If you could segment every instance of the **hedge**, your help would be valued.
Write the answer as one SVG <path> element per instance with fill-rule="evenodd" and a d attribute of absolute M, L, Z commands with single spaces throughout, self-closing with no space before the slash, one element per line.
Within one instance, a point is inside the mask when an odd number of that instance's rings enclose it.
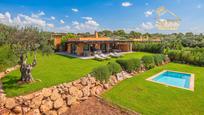
<path fill-rule="evenodd" d="M 155 54 L 157 55 L 153 55 L 155 64 L 158 66 L 162 64 L 162 63 L 165 59 L 165 55 L 161 54 Z"/>
<path fill-rule="evenodd" d="M 155 65 L 154 56 L 143 56 L 142 59 L 144 65 L 147 69 L 151 69 L 155 67 Z"/>
<path fill-rule="evenodd" d="M 92 74 L 97 80 L 104 81 L 105 79 L 106 83 L 108 81 L 111 74 L 109 70 L 109 67 L 106 65 L 102 65 L 104 66 L 100 66 L 98 67 L 93 69 Z"/>
<path fill-rule="evenodd" d="M 139 59 L 133 58 L 132 59 L 128 59 L 124 60 L 123 58 L 123 60 L 119 59 L 121 60 L 116 60 L 116 62 L 120 64 L 123 69 L 128 72 L 131 72 L 137 69 L 141 66 L 141 61 Z"/>
<path fill-rule="evenodd" d="M 122 69 L 120 65 L 118 63 L 114 62 L 110 62 L 107 64 L 110 74 L 114 75 L 122 71 Z"/>

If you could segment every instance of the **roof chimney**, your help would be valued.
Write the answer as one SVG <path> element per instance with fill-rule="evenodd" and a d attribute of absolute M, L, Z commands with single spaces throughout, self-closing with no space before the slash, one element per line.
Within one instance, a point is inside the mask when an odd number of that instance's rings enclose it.
<path fill-rule="evenodd" d="M 98 38 L 99 38 L 98 33 L 99 32 L 95 31 L 95 37 Z"/>

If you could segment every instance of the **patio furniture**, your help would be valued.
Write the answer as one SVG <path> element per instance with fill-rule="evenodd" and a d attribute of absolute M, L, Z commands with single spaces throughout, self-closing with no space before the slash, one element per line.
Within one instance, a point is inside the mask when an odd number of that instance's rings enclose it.
<path fill-rule="evenodd" d="M 98 55 L 106 59 L 112 59 L 110 57 L 101 53 L 101 54 Z"/>
<path fill-rule="evenodd" d="M 116 52 L 113 53 L 113 54 L 119 57 L 123 57 L 121 56 L 123 55 Z"/>
<path fill-rule="evenodd" d="M 115 53 L 110 53 L 110 56 L 116 58 L 120 57 L 120 56 L 113 54 Z"/>
<path fill-rule="evenodd" d="M 96 60 L 97 60 L 101 61 L 107 59 L 103 57 L 102 57 L 97 54 L 94 55 L 94 56 Z"/>

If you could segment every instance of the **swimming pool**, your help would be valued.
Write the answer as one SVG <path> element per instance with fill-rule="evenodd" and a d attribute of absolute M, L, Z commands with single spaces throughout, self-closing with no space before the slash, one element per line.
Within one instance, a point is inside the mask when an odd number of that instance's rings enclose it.
<path fill-rule="evenodd" d="M 147 79 L 148 80 L 154 82 L 155 82 L 169 86 L 171 86 L 185 89 L 192 90 L 193 92 L 194 88 L 194 74 L 179 72 L 167 70 L 165 70 L 161 72 L 160 73 L 153 76 Z"/>

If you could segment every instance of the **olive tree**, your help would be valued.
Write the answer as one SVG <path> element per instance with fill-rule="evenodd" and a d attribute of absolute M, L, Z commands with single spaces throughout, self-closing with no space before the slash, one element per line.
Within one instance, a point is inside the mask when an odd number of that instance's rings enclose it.
<path fill-rule="evenodd" d="M 20 66 L 21 77 L 20 81 L 24 83 L 26 83 L 33 82 L 34 80 L 31 73 L 32 69 L 37 65 L 37 60 L 36 55 L 37 57 L 37 51 L 40 50 L 44 53 L 50 53 L 52 52 L 52 48 L 50 42 L 49 44 L 49 39 L 51 38 L 49 33 L 44 32 L 39 30 L 38 28 L 32 27 L 25 27 L 23 28 L 14 28 L 15 31 L 13 32 L 9 38 L 9 42 L 8 42 L 13 53 L 19 58 L 19 62 L 18 62 Z M 28 57 L 31 58 L 32 62 L 30 63 L 28 63 Z M 30 54 L 29 56 L 27 55 Z"/>

